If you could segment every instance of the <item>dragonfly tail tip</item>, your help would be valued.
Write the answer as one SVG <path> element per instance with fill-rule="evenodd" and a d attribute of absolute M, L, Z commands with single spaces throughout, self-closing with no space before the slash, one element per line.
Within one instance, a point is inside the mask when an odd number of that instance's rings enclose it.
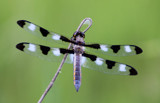
<path fill-rule="evenodd" d="M 75 85 L 76 90 L 78 93 L 80 86 L 80 85 Z"/>

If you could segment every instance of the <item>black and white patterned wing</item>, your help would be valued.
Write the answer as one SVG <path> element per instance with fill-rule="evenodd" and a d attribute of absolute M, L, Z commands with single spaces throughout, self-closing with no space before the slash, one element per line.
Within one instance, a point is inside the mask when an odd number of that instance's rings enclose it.
<path fill-rule="evenodd" d="M 47 46 L 40 45 L 29 43 L 23 42 L 18 44 L 17 43 L 16 48 L 26 53 L 31 55 L 36 56 L 49 61 L 60 62 L 63 58 L 65 53 L 73 54 L 74 52 L 75 51 L 61 48 L 51 48 Z M 73 59 L 68 59 L 67 58 L 66 63 L 72 63 Z"/>
<path fill-rule="evenodd" d="M 133 45 L 113 45 L 99 44 L 85 44 L 86 47 L 89 47 L 84 49 L 86 50 L 85 51 L 93 53 L 94 52 L 98 53 L 102 53 L 106 55 L 115 56 L 126 56 L 135 55 L 139 54 L 143 52 L 141 48 L 137 46 Z"/>
<path fill-rule="evenodd" d="M 66 37 L 58 34 L 54 32 L 49 31 L 35 24 L 25 20 L 21 20 L 17 21 L 17 24 L 24 29 L 29 32 L 32 33 L 32 34 L 37 36 L 45 40 L 50 41 L 54 41 L 59 43 L 66 42 L 71 42 L 70 39 L 69 39 Z"/>
<path fill-rule="evenodd" d="M 116 62 L 109 60 L 105 60 L 94 55 L 89 54 L 85 53 L 82 54 L 81 62 L 81 66 L 85 67 L 86 68 L 99 71 L 105 73 L 110 74 L 127 75 L 137 75 L 137 71 L 132 67 L 128 65 L 122 63 Z M 68 53 L 69 54 L 65 62 L 66 63 L 72 64 L 73 62 L 73 55 L 74 51 L 72 50 L 65 49 L 61 48 L 52 48 L 45 46 L 29 43 L 24 42 L 16 45 L 16 48 L 28 54 L 39 57 L 43 59 L 45 59 L 49 61 L 59 62 L 63 59 L 63 55 L 66 53 Z"/>
<path fill-rule="evenodd" d="M 86 68 L 99 71 L 105 73 L 110 74 L 125 75 L 137 75 L 137 71 L 132 67 L 128 65 L 121 63 L 109 60 L 107 60 L 97 57 L 97 56 L 85 53 L 84 53 L 82 58 L 81 59 L 81 65 Z"/>

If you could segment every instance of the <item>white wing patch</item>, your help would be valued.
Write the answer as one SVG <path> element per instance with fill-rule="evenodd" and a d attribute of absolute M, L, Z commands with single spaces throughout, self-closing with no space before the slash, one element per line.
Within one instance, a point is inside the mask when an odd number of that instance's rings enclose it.
<path fill-rule="evenodd" d="M 95 62 L 97 65 L 102 65 L 103 63 L 102 59 L 103 60 L 102 58 L 97 58 Z"/>
<path fill-rule="evenodd" d="M 120 64 L 119 67 L 119 71 L 124 72 L 126 71 L 126 65 L 124 64 Z"/>
<path fill-rule="evenodd" d="M 100 45 L 101 50 L 105 51 L 106 53 L 108 50 L 107 45 Z"/>
<path fill-rule="evenodd" d="M 52 51 L 55 56 L 60 56 L 61 54 L 59 49 L 58 48 L 54 48 L 53 51 Z"/>
<path fill-rule="evenodd" d="M 86 57 L 83 57 L 82 55 L 81 60 L 81 65 L 83 65 L 86 61 Z"/>
<path fill-rule="evenodd" d="M 132 51 L 130 47 L 131 46 L 126 45 L 128 46 L 124 46 L 125 51 L 127 52 L 131 52 Z"/>
<path fill-rule="evenodd" d="M 74 58 L 73 54 L 68 55 L 70 56 L 70 59 L 73 64 L 73 56 Z"/>
<path fill-rule="evenodd" d="M 32 52 L 35 52 L 36 50 L 36 45 L 32 44 L 29 44 L 28 50 Z"/>
<path fill-rule="evenodd" d="M 36 27 L 35 25 L 31 23 L 28 27 L 31 31 L 33 31 L 37 28 Z"/>
<path fill-rule="evenodd" d="M 56 34 L 55 33 L 52 37 L 52 39 L 56 40 L 60 40 L 60 36 Z"/>

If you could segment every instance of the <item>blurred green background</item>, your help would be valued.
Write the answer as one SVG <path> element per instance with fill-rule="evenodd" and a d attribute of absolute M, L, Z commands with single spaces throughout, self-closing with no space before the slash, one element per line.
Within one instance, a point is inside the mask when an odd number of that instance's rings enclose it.
<path fill-rule="evenodd" d="M 47 45 L 54 47 L 53 44 L 33 36 L 21 28 L 15 22 L 22 19 L 30 21 L 47 29 L 68 36 L 72 36 L 73 32 L 76 30 L 79 24 L 84 18 L 89 17 L 93 19 L 93 24 L 89 31 L 86 32 L 86 42 L 113 44 L 132 44 L 137 45 L 142 48 L 144 52 L 140 55 L 125 57 L 112 57 L 105 55 L 98 55 L 104 58 L 121 62 L 132 66 L 136 68 L 139 74 L 136 76 L 130 76 L 108 75 L 95 71 L 82 68 L 82 84 L 78 93 L 77 93 L 73 84 L 73 65 L 65 64 L 62 69 L 62 73 L 58 77 L 53 87 L 47 95 L 43 102 L 44 103 L 118 103 L 160 103 L 160 29 L 160 0 L 58 0 L 4 0 L 0 0 L 0 46 L 1 44 L 0 55 L 0 103 L 36 103 L 46 88 L 56 71 L 60 63 L 48 62 L 26 54 L 14 48 L 16 44 L 23 41 L 40 44 Z"/>

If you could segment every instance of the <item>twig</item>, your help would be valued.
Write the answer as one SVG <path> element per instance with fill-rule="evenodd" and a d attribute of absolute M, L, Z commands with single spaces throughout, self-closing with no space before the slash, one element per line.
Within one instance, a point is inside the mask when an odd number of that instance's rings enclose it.
<path fill-rule="evenodd" d="M 50 83 L 42 95 L 38 102 L 39 103 L 41 103 L 46 95 L 47 95 L 48 92 L 53 85 L 59 73 L 60 72 L 63 65 L 67 57 L 68 53 L 67 52 L 64 56 L 63 60 L 62 60 L 60 65 L 58 69 Z M 71 47 L 71 42 L 68 47 L 69 50 Z"/>

